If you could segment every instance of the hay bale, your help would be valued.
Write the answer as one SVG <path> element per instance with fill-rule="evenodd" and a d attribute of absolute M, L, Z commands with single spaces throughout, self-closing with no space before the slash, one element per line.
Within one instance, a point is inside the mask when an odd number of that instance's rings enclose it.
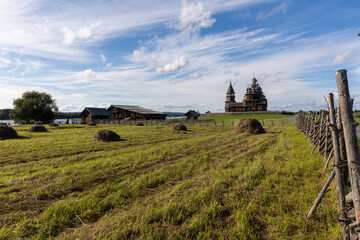
<path fill-rule="evenodd" d="M 27 131 L 32 132 L 47 132 L 47 129 L 42 125 L 34 125 Z"/>
<path fill-rule="evenodd" d="M 98 125 L 94 122 L 89 122 L 88 121 L 87 126 L 95 126 Z"/>
<path fill-rule="evenodd" d="M 45 124 L 41 121 L 37 121 L 36 123 L 35 121 L 35 125 L 41 125 Z"/>
<path fill-rule="evenodd" d="M 93 141 L 105 142 L 120 141 L 120 136 L 116 133 L 112 131 L 108 130 L 99 130 L 93 137 Z"/>
<path fill-rule="evenodd" d="M 3 139 L 7 139 L 16 138 L 18 136 L 16 131 L 13 128 L 6 125 L 0 125 L 0 139 L 5 140 Z"/>
<path fill-rule="evenodd" d="M 173 130 L 178 131 L 187 131 L 187 127 L 184 125 L 180 123 L 176 125 L 173 127 Z"/>
<path fill-rule="evenodd" d="M 140 122 L 136 123 L 136 126 L 144 126 L 144 124 Z"/>
<path fill-rule="evenodd" d="M 50 123 L 49 126 L 54 127 L 58 127 L 60 125 L 56 123 Z"/>
<path fill-rule="evenodd" d="M 84 124 L 85 126 L 86 122 L 86 121 L 82 119 L 80 122 L 80 124 Z"/>
<path fill-rule="evenodd" d="M 246 118 L 241 120 L 237 126 L 236 131 L 238 133 L 245 133 L 256 134 L 260 134 L 265 133 L 265 131 L 261 124 L 258 120 L 249 118 Z"/>
<path fill-rule="evenodd" d="M 5 122 L 0 122 L 0 126 L 7 126 L 7 123 Z"/>

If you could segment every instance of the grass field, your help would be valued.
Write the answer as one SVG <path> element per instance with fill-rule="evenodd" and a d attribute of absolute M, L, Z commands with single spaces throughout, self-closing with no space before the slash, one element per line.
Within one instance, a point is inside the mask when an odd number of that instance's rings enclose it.
<path fill-rule="evenodd" d="M 23 238 L 92 239 L 340 239 L 337 219 L 335 187 L 325 197 L 313 219 L 307 220 L 305 216 L 331 171 L 323 171 L 324 159 L 318 154 L 311 154 L 312 145 L 290 125 L 268 126 L 266 134 L 258 135 L 236 134 L 233 127 L 207 127 L 189 126 L 189 132 L 178 133 L 166 126 L 146 126 L 100 125 L 93 127 L 74 125 L 63 125 L 59 128 L 49 127 L 48 133 L 30 133 L 26 131 L 30 126 L 15 126 L 21 139 L 0 140 L 0 202 L 0 239 L 19 239 Z M 117 132 L 123 140 L 119 142 L 103 143 L 92 141 L 92 137 L 99 129 L 107 129 Z"/>
<path fill-rule="evenodd" d="M 292 117 L 291 115 L 275 114 L 241 114 L 237 115 L 231 115 L 209 116 L 204 116 L 199 118 L 202 120 L 208 120 L 213 119 L 217 122 L 215 123 L 219 126 L 222 126 L 224 122 L 224 126 L 231 126 L 236 125 L 237 121 L 246 118 L 253 118 L 265 124 L 265 126 L 275 124 L 273 125 L 284 124 L 288 124 L 292 122 L 288 121 L 288 119 Z"/>

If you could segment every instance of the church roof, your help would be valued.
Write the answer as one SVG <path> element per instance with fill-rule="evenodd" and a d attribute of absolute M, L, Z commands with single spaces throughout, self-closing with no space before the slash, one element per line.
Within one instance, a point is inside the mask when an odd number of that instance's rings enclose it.
<path fill-rule="evenodd" d="M 231 82 L 230 82 L 227 92 L 227 94 L 235 94 L 235 92 L 232 86 Z"/>
<path fill-rule="evenodd" d="M 262 89 L 257 81 L 258 80 L 254 77 L 251 82 L 251 83 L 246 90 L 246 93 L 249 94 L 261 94 L 263 95 Z"/>

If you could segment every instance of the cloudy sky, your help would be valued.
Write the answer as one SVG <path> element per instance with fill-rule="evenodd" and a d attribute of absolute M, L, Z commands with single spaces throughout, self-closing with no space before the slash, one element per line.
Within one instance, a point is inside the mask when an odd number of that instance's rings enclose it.
<path fill-rule="evenodd" d="M 336 92 L 335 72 L 340 69 L 348 69 L 351 94 L 355 99 L 355 107 L 360 110 L 360 0 L 320 0 L 316 1 L 300 0 L 201 0 L 197 1 L 187 0 L 59 0 L 55 1 L 35 0 L 0 0 L 0 108 L 11 108 L 13 99 L 20 97 L 23 92 L 33 90 L 49 93 L 55 98 L 61 111 L 80 111 L 86 106 L 106 107 L 112 104 L 122 104 L 139 105 L 161 111 L 185 111 L 189 109 L 216 112 L 224 111 L 225 92 L 231 80 L 236 93 L 236 100 L 241 101 L 247 86 L 255 74 L 267 98 L 269 110 L 307 110 L 325 108 L 323 96 L 330 92 Z"/>

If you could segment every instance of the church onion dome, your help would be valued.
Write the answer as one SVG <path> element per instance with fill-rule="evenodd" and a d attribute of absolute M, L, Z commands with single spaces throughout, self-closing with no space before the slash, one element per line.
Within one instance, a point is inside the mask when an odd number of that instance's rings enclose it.
<path fill-rule="evenodd" d="M 248 87 L 246 91 L 247 93 L 262 94 L 263 94 L 262 89 L 258 83 L 256 78 L 254 77 L 251 82 L 251 83 Z"/>
<path fill-rule="evenodd" d="M 232 86 L 231 81 L 226 94 L 235 94 L 235 92 Z"/>

